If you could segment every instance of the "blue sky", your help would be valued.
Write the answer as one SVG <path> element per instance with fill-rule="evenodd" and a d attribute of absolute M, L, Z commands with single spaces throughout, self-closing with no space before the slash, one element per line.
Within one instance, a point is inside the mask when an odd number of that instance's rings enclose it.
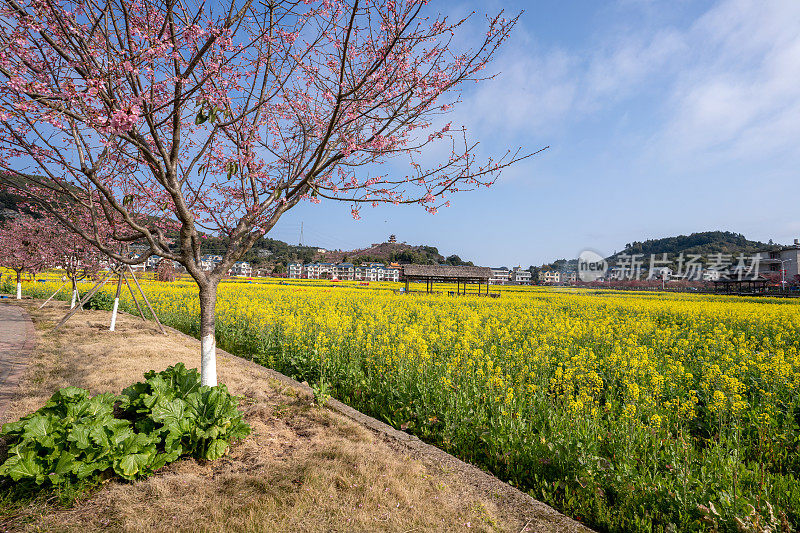
<path fill-rule="evenodd" d="M 465 125 L 485 156 L 520 147 L 531 152 L 549 144 L 550 149 L 505 171 L 494 187 L 450 197 L 452 205 L 433 216 L 416 207 L 363 208 L 361 221 L 352 220 L 349 205 L 329 202 L 302 205 L 286 214 L 269 236 L 297 243 L 302 221 L 305 243 L 346 250 L 384 241 L 390 233 L 411 244 L 429 244 L 482 265 L 536 265 L 563 257 L 574 257 L 587 247 L 611 254 L 627 242 L 716 229 L 739 232 L 752 239 L 787 243 L 800 236 L 800 204 L 797 191 L 800 166 L 800 1 L 745 0 L 701 1 L 621 0 L 617 2 L 581 1 L 432 2 L 433 9 L 446 9 L 448 14 L 526 10 L 514 35 L 488 68 L 499 76 L 464 93 L 464 102 L 450 117 L 455 125 Z"/>

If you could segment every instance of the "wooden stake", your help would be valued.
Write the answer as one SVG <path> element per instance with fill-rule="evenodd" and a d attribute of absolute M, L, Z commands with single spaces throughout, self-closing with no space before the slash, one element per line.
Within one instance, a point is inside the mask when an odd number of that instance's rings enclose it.
<path fill-rule="evenodd" d="M 55 327 L 52 331 L 55 332 L 75 314 L 84 304 L 87 301 L 112 277 L 116 270 L 112 269 L 106 277 L 95 285 L 90 291 L 86 293 L 77 306 L 69 311 Z"/>
<path fill-rule="evenodd" d="M 57 295 L 64 287 L 67 284 L 66 280 L 59 289 L 50 296 L 38 309 L 41 309 Z"/>
<path fill-rule="evenodd" d="M 164 330 L 163 326 L 158 318 L 145 294 L 142 289 L 137 279 L 130 266 L 131 265 L 126 265 L 128 270 L 131 274 L 132 278 L 144 300 L 148 308 L 152 314 L 162 334 L 167 335 L 166 331 Z"/>
<path fill-rule="evenodd" d="M 130 284 L 127 279 L 127 275 L 123 272 L 123 278 L 128 288 L 130 294 L 138 310 L 142 320 L 146 322 L 146 318 L 145 317 L 142 309 L 140 305 Z"/>

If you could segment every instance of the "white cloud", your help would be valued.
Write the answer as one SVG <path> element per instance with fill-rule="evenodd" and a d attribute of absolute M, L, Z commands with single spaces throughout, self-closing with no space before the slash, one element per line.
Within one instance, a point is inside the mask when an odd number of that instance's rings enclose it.
<path fill-rule="evenodd" d="M 632 95 L 654 75 L 661 73 L 673 66 L 677 57 L 686 53 L 688 47 L 683 35 L 671 27 L 657 31 L 654 35 L 623 36 L 606 49 L 595 54 L 590 61 L 585 78 L 586 101 L 591 108 Z"/>
<path fill-rule="evenodd" d="M 561 50 L 553 50 L 543 54 L 530 54 L 523 51 L 524 47 L 515 47 L 506 52 L 489 67 L 500 74 L 494 79 L 482 82 L 475 91 L 468 94 L 452 120 L 456 125 L 467 124 L 470 130 L 506 134 L 517 134 L 521 132 L 533 132 L 542 128 L 553 129 L 553 124 L 561 123 L 563 118 L 575 105 L 579 85 L 573 75 L 577 67 L 575 58 Z"/>
<path fill-rule="evenodd" d="M 464 123 L 474 132 L 511 139 L 521 136 L 547 142 L 580 125 L 585 118 L 613 110 L 615 106 L 644 95 L 650 103 L 651 123 L 637 125 L 651 141 L 641 149 L 647 159 L 660 158 L 672 161 L 688 161 L 699 157 L 714 160 L 765 158 L 785 150 L 795 150 L 800 129 L 800 1 L 723 0 L 686 27 L 636 27 L 632 24 L 614 29 L 614 34 L 597 36 L 598 47 L 583 50 L 542 48 L 531 35 L 516 36 L 490 68 L 502 74 L 467 94 L 454 123 Z"/>
<path fill-rule="evenodd" d="M 704 154 L 723 159 L 768 157 L 778 151 L 796 147 L 796 139 L 800 129 L 800 2 L 756 2 L 748 0 L 732 0 L 720 4 L 697 21 L 686 35 L 696 50 L 695 57 L 687 58 L 675 81 L 668 106 L 671 117 L 655 141 L 660 145 L 672 146 L 676 153 L 683 156 Z"/>

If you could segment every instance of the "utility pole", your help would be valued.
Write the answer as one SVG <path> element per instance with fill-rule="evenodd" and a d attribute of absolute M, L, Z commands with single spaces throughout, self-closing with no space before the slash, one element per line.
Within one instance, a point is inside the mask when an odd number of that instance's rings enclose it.
<path fill-rule="evenodd" d="M 303 223 L 301 220 L 301 226 L 300 237 L 299 246 L 303 246 Z"/>
<path fill-rule="evenodd" d="M 785 278 L 786 268 L 784 267 L 784 263 L 790 263 L 792 259 L 788 259 L 784 260 L 780 260 L 781 266 L 781 277 L 782 275 L 781 288 L 783 290 L 785 290 Z"/>

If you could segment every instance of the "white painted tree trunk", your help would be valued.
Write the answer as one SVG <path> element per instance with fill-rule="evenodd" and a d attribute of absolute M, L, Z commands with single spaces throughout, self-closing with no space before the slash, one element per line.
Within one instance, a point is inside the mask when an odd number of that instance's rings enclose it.
<path fill-rule="evenodd" d="M 123 278 L 121 274 L 118 274 L 118 278 L 116 291 L 114 301 L 111 320 L 110 327 L 110 331 L 114 331 L 116 323 L 120 296 L 122 281 Z"/>
<path fill-rule="evenodd" d="M 215 335 L 212 333 L 201 338 L 201 385 L 213 386 L 217 386 L 216 355 L 216 348 Z"/>
<path fill-rule="evenodd" d="M 115 298 L 113 306 L 111 321 L 109 330 L 111 331 L 115 331 L 115 328 L 117 316 L 119 300 L 119 298 Z"/>
<path fill-rule="evenodd" d="M 216 294 L 218 280 L 212 282 L 203 284 L 199 284 L 200 288 L 199 301 L 200 299 L 200 326 L 201 348 L 201 385 L 217 386 L 216 353 L 215 328 L 215 316 Z"/>
<path fill-rule="evenodd" d="M 77 289 L 73 289 L 72 293 L 72 297 L 70 307 L 70 309 L 72 309 L 76 306 Z"/>
<path fill-rule="evenodd" d="M 21 281 L 17 281 L 16 290 L 16 299 L 20 300 L 22 295 L 21 288 Z"/>

